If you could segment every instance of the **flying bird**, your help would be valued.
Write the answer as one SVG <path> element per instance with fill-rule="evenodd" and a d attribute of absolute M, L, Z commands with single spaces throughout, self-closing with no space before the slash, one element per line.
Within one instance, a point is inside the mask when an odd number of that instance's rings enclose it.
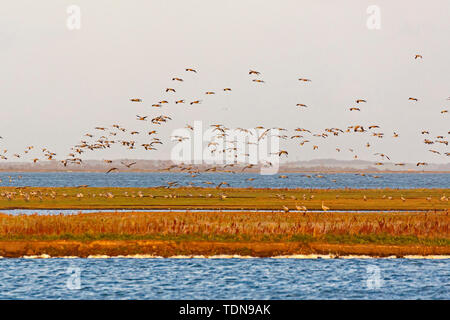
<path fill-rule="evenodd" d="M 427 165 L 427 163 L 423 162 L 419 162 L 415 165 L 418 166 L 423 166 Z"/>
<path fill-rule="evenodd" d="M 138 162 L 133 162 L 128 164 L 122 161 L 121 164 L 122 164 L 128 168 L 129 168 L 137 163 Z"/>
<path fill-rule="evenodd" d="M 109 169 L 106 173 L 108 174 L 109 173 L 113 171 L 118 171 L 118 169 L 114 167 L 114 168 Z"/>

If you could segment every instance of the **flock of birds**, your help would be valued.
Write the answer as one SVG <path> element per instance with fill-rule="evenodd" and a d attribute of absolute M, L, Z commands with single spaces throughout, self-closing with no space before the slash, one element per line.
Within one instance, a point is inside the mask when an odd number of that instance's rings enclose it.
<path fill-rule="evenodd" d="M 54 190 L 35 190 L 23 188 L 18 188 L 14 190 L 0 192 L 0 199 L 4 199 L 9 201 L 18 200 L 22 200 L 28 202 L 37 200 L 41 202 L 48 200 L 46 199 L 67 198 L 75 197 L 79 202 L 84 198 L 103 198 L 107 200 L 113 199 L 117 197 L 133 198 L 137 199 L 142 198 L 156 198 L 158 197 L 168 199 L 187 198 L 217 198 L 223 200 L 227 199 L 228 195 L 224 192 L 220 192 L 215 195 L 208 193 L 204 194 L 200 193 L 195 194 L 191 193 L 185 194 L 178 194 L 174 192 L 162 195 L 154 195 L 151 193 L 146 193 L 141 191 L 131 192 L 126 191 L 121 194 L 114 194 L 111 192 L 97 192 L 84 193 L 80 190 L 75 194 L 68 194 L 65 192 L 58 192 Z M 270 196 L 279 199 L 282 203 L 286 200 L 295 201 L 294 205 L 290 204 L 282 204 L 279 210 L 271 209 L 272 212 L 279 211 L 289 212 L 294 211 L 305 213 L 312 210 L 305 206 L 315 199 L 315 194 L 303 194 L 299 200 L 296 196 L 276 193 Z M 449 202 L 449 197 L 444 194 L 434 199 L 430 195 L 425 198 L 429 202 L 433 200 L 445 201 Z M 322 212 L 332 210 L 322 200 L 321 205 Z M 381 199 L 388 200 L 395 200 L 392 196 L 383 195 Z M 406 202 L 407 198 L 401 194 L 399 200 Z M 367 201 L 370 199 L 364 194 L 362 200 Z M 340 194 L 335 194 L 336 199 L 340 199 Z M 88 186 L 79 186 L 80 189 Z M 300 206 L 297 201 L 302 201 Z M 256 207 L 254 211 L 259 211 Z M 241 210 L 246 210 L 242 208 Z"/>
<path fill-rule="evenodd" d="M 40 156 L 32 156 L 32 162 L 36 163 L 43 160 L 52 161 L 59 161 L 65 167 L 82 164 L 84 155 L 90 151 L 105 150 L 117 144 L 128 150 L 142 148 L 148 151 L 156 151 L 158 146 L 164 143 L 163 139 L 159 137 L 157 128 L 170 122 L 172 117 L 162 114 L 155 116 L 136 114 L 136 121 L 151 123 L 150 127 L 144 132 L 115 124 L 93 128 L 95 133 L 86 133 L 79 143 L 70 148 L 70 152 L 61 160 L 56 159 L 57 154 L 48 148 L 38 148 L 42 151 Z M 322 144 L 327 138 L 350 134 L 355 135 L 365 135 L 377 139 L 383 139 L 389 135 L 393 140 L 399 137 L 398 130 L 389 134 L 382 131 L 379 124 L 369 124 L 355 123 L 343 128 L 331 127 L 318 132 L 299 127 L 294 129 L 291 134 L 287 128 L 276 127 L 268 128 L 261 126 L 256 126 L 254 130 L 242 128 L 235 129 L 249 136 L 246 145 L 257 145 L 269 137 L 275 129 L 279 139 L 294 141 L 301 149 L 310 146 L 312 150 L 318 150 Z M 219 153 L 225 156 L 229 154 L 234 155 L 236 162 L 206 167 L 200 165 L 186 164 L 173 164 L 162 171 L 177 171 L 189 173 L 194 178 L 202 172 L 242 172 L 253 167 L 264 166 L 269 167 L 273 164 L 267 160 L 259 165 L 240 163 L 237 158 L 250 156 L 247 149 L 241 150 L 237 140 L 228 140 L 230 129 L 222 124 L 212 124 L 211 127 L 215 134 L 207 146 L 212 154 Z M 419 132 L 423 137 L 423 142 L 427 147 L 428 151 L 440 157 L 449 157 L 447 136 L 450 132 L 434 134 L 430 129 L 424 129 Z M 176 104 L 197 105 L 203 103 L 201 98 L 188 101 L 182 97 L 177 97 L 177 87 L 173 85 L 164 89 L 165 95 L 173 95 L 172 101 Z M 0 151 L 0 160 L 19 159 L 32 152 L 36 147 L 28 145 L 22 153 L 9 154 L 6 148 Z M 391 157 L 384 152 L 373 152 L 375 166 L 383 166 L 387 161 L 391 161 Z M 265 83 L 260 72 L 256 70 L 248 70 L 249 80 L 262 87 Z M 368 101 L 363 98 L 354 99 L 355 105 L 348 108 L 348 112 L 361 112 Z M 151 108 L 160 109 L 170 104 L 169 98 L 165 98 L 151 104 Z M 344 148 L 335 146 L 336 152 L 349 152 L 355 160 L 359 158 L 355 148 Z M 104 159 L 105 164 L 111 164 L 106 173 L 122 170 L 117 164 L 113 165 L 113 160 Z M 190 139 L 190 136 L 172 136 L 171 140 L 176 143 L 180 143 Z M 304 85 L 312 85 L 313 81 L 309 78 L 299 77 L 298 82 Z M 171 78 L 171 83 L 181 85 L 186 80 L 178 76 Z M 288 150 L 279 150 L 274 155 L 285 158 L 289 156 Z M 137 163 L 121 161 L 120 165 L 127 168 L 131 168 Z M 185 72 L 196 76 L 200 73 L 193 68 L 185 68 Z M 142 98 L 132 97 L 129 103 L 144 103 Z M 232 94 L 233 90 L 228 86 L 220 90 L 225 94 Z M 302 109 L 310 107 L 303 103 L 297 103 L 295 107 Z M 417 161 L 416 167 L 427 166 L 426 161 Z M 364 148 L 372 148 L 374 142 L 364 142 Z M 145 142 L 139 144 L 134 137 L 145 137 Z M 213 96 L 218 93 L 214 91 L 205 91 L 204 95 Z M 443 109 L 440 113 L 442 117 L 446 117 L 449 109 Z M 416 103 L 420 100 L 415 97 L 409 97 L 408 101 Z M 394 162 L 395 166 L 405 166 L 404 162 Z M 413 59 L 423 59 L 422 55 L 416 54 Z M 186 129 L 194 130 L 192 125 L 186 124 Z M 287 178 L 280 174 L 279 178 Z"/>

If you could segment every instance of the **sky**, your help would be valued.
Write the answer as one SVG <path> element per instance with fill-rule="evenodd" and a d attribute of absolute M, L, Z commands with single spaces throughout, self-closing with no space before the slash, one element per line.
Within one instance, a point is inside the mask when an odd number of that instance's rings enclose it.
<path fill-rule="evenodd" d="M 218 1 L 210 0 L 184 1 L 180 0 L 84 1 L 16 0 L 1 4 L 0 35 L 1 86 L 0 150 L 21 154 L 30 145 L 35 150 L 20 159 L 28 160 L 40 155 L 38 149 L 46 147 L 62 158 L 89 133 L 101 135 L 94 127 L 116 124 L 142 132 L 157 129 L 165 143 L 158 151 L 128 150 L 119 147 L 83 155 L 87 159 L 140 158 L 145 159 L 168 159 L 174 145 L 168 139 L 174 130 L 202 120 L 204 128 L 219 122 L 229 128 L 262 126 L 287 128 L 290 136 L 298 126 L 318 133 L 331 126 L 344 129 L 351 124 L 378 125 L 386 137 L 382 139 L 359 134 L 349 134 L 326 138 L 310 138 L 311 143 L 301 147 L 292 140 L 280 143 L 289 151 L 289 160 L 306 160 L 322 158 L 353 159 L 355 152 L 361 160 L 382 160 L 373 153 L 385 153 L 395 162 L 417 162 L 447 163 L 449 147 L 440 144 L 424 145 L 421 130 L 429 130 L 431 140 L 439 135 L 450 136 L 450 114 L 440 114 L 441 110 L 450 109 L 450 40 L 449 1 L 370 1 L 358 0 L 336 1 Z M 152 126 L 150 122 L 136 121 L 136 115 L 147 115 L 151 118 L 163 114 L 174 119 L 164 126 Z M 66 23 L 73 16 L 66 11 L 72 4 L 80 7 L 80 28 L 71 30 Z M 373 17 L 370 5 L 379 9 L 379 29 L 369 29 L 367 20 Z M 203 100 L 200 105 L 174 104 L 174 99 Z M 250 68 L 259 71 L 265 84 L 251 82 L 256 77 L 248 74 Z M 165 99 L 172 103 L 162 108 L 151 108 L 152 104 Z M 144 141 L 149 137 L 142 134 L 129 139 Z M 144 103 L 131 103 L 129 98 L 142 98 Z M 167 87 L 176 87 L 177 93 L 164 92 Z M 361 112 L 350 112 L 349 107 L 361 107 Z M 366 99 L 367 103 L 356 105 L 355 99 Z M 184 78 L 182 84 L 172 81 L 173 77 Z M 307 84 L 297 81 L 301 77 L 311 79 Z M 218 92 L 213 96 L 205 96 L 205 90 Z M 197 74 L 186 72 L 189 67 L 196 68 Z M 299 109 L 297 103 L 307 104 L 309 108 Z M 233 91 L 227 94 L 221 90 L 230 86 Z M 429 149 L 439 150 L 443 155 L 432 154 Z M 418 97 L 418 102 L 409 102 L 408 97 Z M 414 59 L 415 54 L 421 54 L 424 59 Z M 313 151 L 312 144 L 319 144 L 319 149 Z M 392 137 L 394 131 L 400 135 L 397 139 Z M 364 147 L 368 141 L 372 148 Z"/>

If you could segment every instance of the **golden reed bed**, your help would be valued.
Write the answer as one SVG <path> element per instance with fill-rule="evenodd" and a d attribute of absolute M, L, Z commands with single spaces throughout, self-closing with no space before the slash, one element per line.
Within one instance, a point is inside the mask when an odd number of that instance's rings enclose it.
<path fill-rule="evenodd" d="M 0 255 L 4 257 L 47 254 L 53 256 L 121 255 L 150 254 L 162 256 L 236 254 L 258 256 L 268 256 L 317 253 L 324 254 L 351 254 L 383 256 L 394 255 L 450 255 L 449 216 L 447 211 L 435 212 L 341 213 L 309 212 L 305 213 L 231 212 L 227 213 L 213 212 L 94 213 L 64 216 L 60 215 L 53 216 L 25 215 L 16 216 L 0 215 Z"/>

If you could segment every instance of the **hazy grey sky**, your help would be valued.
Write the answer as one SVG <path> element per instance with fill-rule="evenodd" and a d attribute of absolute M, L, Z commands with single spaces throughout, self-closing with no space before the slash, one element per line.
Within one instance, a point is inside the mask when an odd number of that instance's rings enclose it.
<path fill-rule="evenodd" d="M 228 127 L 281 126 L 292 130 L 299 126 L 318 132 L 331 127 L 343 128 L 355 124 L 377 124 L 386 135 L 383 139 L 356 134 L 315 140 L 321 147 L 313 152 L 311 144 L 299 147 L 292 142 L 286 144 L 291 160 L 322 158 L 352 159 L 352 152 L 336 153 L 335 148 L 354 148 L 362 160 L 378 160 L 372 153 L 385 152 L 394 162 L 409 161 L 448 162 L 449 157 L 434 155 L 426 150 L 450 151 L 445 145 L 425 146 L 420 130 L 429 129 L 433 139 L 438 135 L 450 136 L 450 114 L 440 114 L 441 110 L 450 108 L 450 62 L 450 23 L 448 18 L 450 0 L 420 1 L 248 1 L 169 1 L 165 0 L 139 1 L 32 1 L 17 0 L 2 3 L 0 25 L 1 92 L 0 149 L 7 148 L 12 152 L 22 152 L 27 146 L 48 147 L 61 158 L 87 133 L 95 133 L 94 126 L 109 126 L 115 123 L 141 131 L 152 128 L 151 124 L 136 121 L 136 114 L 154 116 L 162 114 L 170 115 L 174 120 L 162 127 L 157 127 L 163 137 L 168 137 L 172 131 L 196 120 L 203 120 L 205 125 L 221 123 Z M 90 154 L 85 158 L 167 158 L 172 144 L 168 143 L 159 153 L 150 153 L 140 149 L 127 152 L 121 148 Z M 68 30 L 67 25 L 67 7 L 74 4 L 81 8 L 81 30 Z M 196 106 L 170 104 L 159 110 L 149 106 L 161 99 L 203 99 L 203 104 Z M 366 11 L 369 5 L 378 5 L 381 13 L 381 30 L 369 30 L 366 24 L 369 15 Z M 248 74 L 249 69 L 259 70 L 266 84 L 255 84 Z M 358 98 L 367 99 L 360 112 L 348 112 Z M 177 87 L 177 94 L 164 93 L 165 87 Z M 184 72 L 186 66 L 198 69 L 197 75 Z M 185 79 L 181 85 L 170 80 L 175 75 Z M 133 97 L 143 98 L 143 105 L 129 102 Z M 313 82 L 305 84 L 298 81 L 299 77 L 311 78 Z M 296 103 L 306 103 L 310 108 L 298 110 Z M 234 91 L 227 96 L 221 90 L 230 86 Z M 216 96 L 205 96 L 204 91 L 217 91 Z M 409 96 L 421 99 L 416 104 L 407 100 Z M 414 60 L 415 53 L 423 54 L 423 60 Z M 401 134 L 397 140 L 392 138 L 393 130 Z M 374 146 L 369 149 L 363 147 L 367 141 Z"/>

